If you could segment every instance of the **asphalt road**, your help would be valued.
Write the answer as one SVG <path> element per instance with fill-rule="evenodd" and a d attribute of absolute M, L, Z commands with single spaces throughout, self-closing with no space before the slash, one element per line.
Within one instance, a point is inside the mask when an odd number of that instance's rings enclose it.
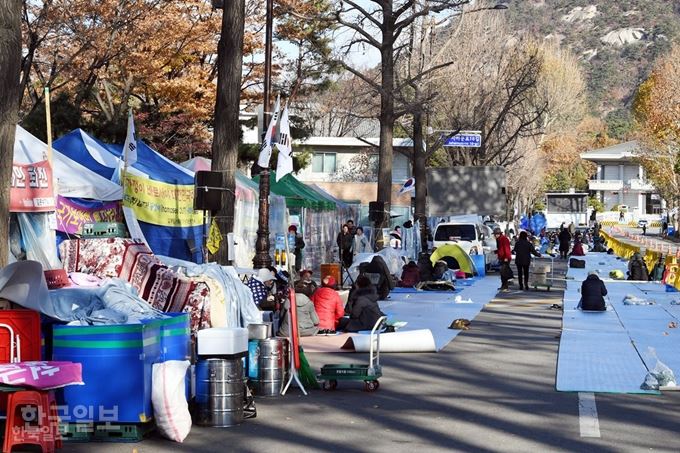
<path fill-rule="evenodd" d="M 588 394 L 555 392 L 554 384 L 562 311 L 548 308 L 554 303 L 561 303 L 560 288 L 547 292 L 509 292 L 494 300 L 472 321 L 471 330 L 462 333 L 441 352 L 434 354 L 383 354 L 384 373 L 379 390 L 373 393 L 362 392 L 360 383 L 342 382 L 334 392 L 313 391 L 306 397 L 294 388 L 285 397 L 257 400 L 258 417 L 231 428 L 193 428 L 184 444 L 176 444 L 154 436 L 138 444 L 65 444 L 63 451 L 84 452 L 168 452 L 175 451 L 198 452 L 232 451 L 247 452 L 303 452 L 315 451 L 382 452 L 497 451 L 518 452 L 601 451 L 605 452 L 680 451 L 680 393 L 665 393 L 660 396 L 597 394 L 592 402 Z M 317 368 L 326 363 L 367 361 L 366 356 L 355 354 L 307 354 L 312 366 Z"/>

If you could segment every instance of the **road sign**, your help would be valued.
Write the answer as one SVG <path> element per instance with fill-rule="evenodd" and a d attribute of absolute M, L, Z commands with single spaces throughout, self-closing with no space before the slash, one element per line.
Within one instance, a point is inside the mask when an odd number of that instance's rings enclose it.
<path fill-rule="evenodd" d="M 446 134 L 441 138 L 445 139 L 443 146 L 446 147 L 460 147 L 477 148 L 481 147 L 481 132 L 477 131 L 462 131 L 457 134 L 447 138 Z"/>

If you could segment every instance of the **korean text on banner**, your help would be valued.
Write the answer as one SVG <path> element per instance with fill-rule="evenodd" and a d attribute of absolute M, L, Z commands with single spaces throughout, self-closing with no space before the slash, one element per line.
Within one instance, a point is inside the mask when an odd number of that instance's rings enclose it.
<path fill-rule="evenodd" d="M 203 218 L 202 213 L 194 211 L 193 207 L 194 197 L 194 185 L 174 185 L 126 174 L 124 184 L 124 206 L 132 207 L 138 220 L 144 222 L 161 226 L 180 227 L 188 227 L 199 226 L 203 224 Z"/>
<path fill-rule="evenodd" d="M 38 162 L 29 164 L 13 164 L 11 180 L 10 203 L 10 212 L 49 212 L 55 210 L 55 201 L 53 191 L 53 185 L 52 170 L 48 160 Z"/>
<path fill-rule="evenodd" d="M 82 226 L 87 223 L 106 222 L 119 222 L 123 219 L 121 206 L 120 202 L 99 203 L 92 206 L 86 206 L 75 203 L 64 197 L 58 196 L 57 199 L 56 212 L 57 222 L 56 229 L 67 234 L 79 234 L 82 230 Z"/>

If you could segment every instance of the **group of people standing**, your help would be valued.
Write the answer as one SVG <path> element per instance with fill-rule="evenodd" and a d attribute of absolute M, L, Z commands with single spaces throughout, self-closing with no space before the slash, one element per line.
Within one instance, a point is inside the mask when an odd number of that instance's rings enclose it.
<path fill-rule="evenodd" d="M 529 269 L 532 256 L 542 257 L 541 255 L 535 248 L 532 242 L 529 240 L 527 232 L 521 231 L 514 247 L 515 258 L 515 262 L 518 274 L 519 286 L 519 290 L 529 290 L 529 286 L 528 282 L 529 276 Z M 503 233 L 500 228 L 496 227 L 493 232 L 497 242 L 497 254 L 500 265 L 501 285 L 500 291 L 509 291 L 509 280 L 513 278 L 513 274 L 510 266 L 513 251 L 511 247 L 510 241 Z"/>
<path fill-rule="evenodd" d="M 354 260 L 354 256 L 360 253 L 371 253 L 373 250 L 368 239 L 364 233 L 363 227 L 359 226 L 355 227 L 353 220 L 349 219 L 346 223 L 342 225 L 341 230 L 338 235 L 336 241 L 339 249 L 341 265 L 348 270 Z"/>

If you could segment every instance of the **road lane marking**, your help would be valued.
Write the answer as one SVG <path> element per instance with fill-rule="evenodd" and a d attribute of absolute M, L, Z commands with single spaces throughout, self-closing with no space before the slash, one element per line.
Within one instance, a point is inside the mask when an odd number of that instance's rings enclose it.
<path fill-rule="evenodd" d="M 578 392 L 579 404 L 579 414 L 580 436 L 583 437 L 600 438 L 600 434 L 599 423 L 594 392 Z"/>

